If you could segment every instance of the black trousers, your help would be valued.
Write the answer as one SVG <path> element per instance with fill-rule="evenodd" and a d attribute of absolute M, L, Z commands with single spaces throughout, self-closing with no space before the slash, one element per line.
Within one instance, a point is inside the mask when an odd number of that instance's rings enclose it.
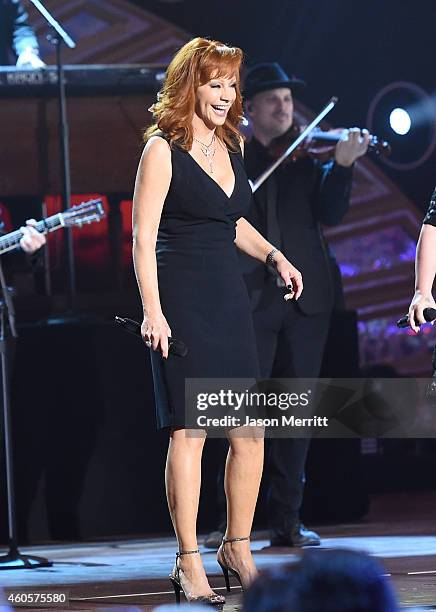
<path fill-rule="evenodd" d="M 330 312 L 308 315 L 303 314 L 295 302 L 287 302 L 281 298 L 282 291 L 271 280 L 271 285 L 266 288 L 253 315 L 262 378 L 315 378 L 319 375 L 329 327 Z M 304 471 L 310 440 L 306 438 L 283 438 L 266 440 L 266 467 L 265 474 L 268 486 L 267 501 L 268 523 L 273 535 L 281 536 L 289 533 L 290 526 L 297 520 L 302 503 L 304 487 Z M 218 477 L 219 503 L 222 513 L 221 528 L 225 523 L 225 503 L 223 493 L 223 470 Z"/>
<path fill-rule="evenodd" d="M 271 287 L 264 291 L 257 309 L 253 314 L 262 376 L 274 378 L 315 378 L 319 376 L 329 325 L 329 312 L 310 315 L 303 314 L 295 302 L 286 302 L 277 295 L 280 290 L 271 283 Z M 268 523 L 273 535 L 281 536 L 289 533 L 290 527 L 298 518 L 303 499 L 304 483 L 304 471 L 310 440 L 309 438 L 279 438 L 267 440 L 266 469 L 266 476 L 268 480 L 267 507 Z"/>

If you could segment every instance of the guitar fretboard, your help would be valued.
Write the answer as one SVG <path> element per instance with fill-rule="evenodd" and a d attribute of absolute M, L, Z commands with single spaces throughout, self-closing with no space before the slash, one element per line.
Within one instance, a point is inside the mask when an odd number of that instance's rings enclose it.
<path fill-rule="evenodd" d="M 56 230 L 64 225 L 62 214 L 60 213 L 47 218 L 36 223 L 35 229 L 40 232 L 45 233 Z M 0 254 L 4 253 L 18 246 L 19 242 L 23 236 L 23 232 L 21 230 L 17 230 L 0 237 Z"/>

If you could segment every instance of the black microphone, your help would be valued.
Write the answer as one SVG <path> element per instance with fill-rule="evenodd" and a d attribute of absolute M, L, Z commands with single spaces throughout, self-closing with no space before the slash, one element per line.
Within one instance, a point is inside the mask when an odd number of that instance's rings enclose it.
<path fill-rule="evenodd" d="M 129 318 L 115 316 L 115 322 L 125 329 L 127 331 L 137 336 L 142 340 L 141 329 L 141 324 L 138 322 Z M 186 345 L 181 341 L 171 337 L 168 338 L 169 348 L 169 353 L 180 357 L 184 357 L 188 354 L 188 349 Z"/>
<path fill-rule="evenodd" d="M 426 322 L 429 322 L 435 319 L 436 319 L 436 309 L 427 307 L 423 311 L 423 316 Z M 409 326 L 409 319 L 408 315 L 405 315 L 397 321 L 397 327 L 400 328 L 405 328 Z"/>

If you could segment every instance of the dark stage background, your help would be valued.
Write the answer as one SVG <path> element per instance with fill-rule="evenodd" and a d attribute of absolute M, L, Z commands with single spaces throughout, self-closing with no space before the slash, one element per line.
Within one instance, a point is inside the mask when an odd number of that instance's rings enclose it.
<path fill-rule="evenodd" d="M 17 303 L 21 326 L 13 372 L 13 415 L 18 516 L 20 541 L 65 540 L 171 532 L 166 508 L 163 475 L 168 434 L 155 432 L 153 397 L 147 353 L 139 342 L 115 328 L 111 320 L 114 314 L 140 317 L 140 307 L 130 262 L 130 204 L 125 200 L 104 220 L 109 228 L 99 233 L 97 224 L 75 235 L 80 311 L 92 317 L 80 322 L 48 325 L 45 318 L 62 314 L 66 303 L 57 293 L 65 287 L 64 268 L 60 265 L 61 232 L 51 250 L 55 296 L 45 297 L 41 274 L 35 284 L 26 271 L 14 277 L 20 288 Z M 130 2 L 193 34 L 221 39 L 244 48 L 248 65 L 260 61 L 279 61 L 287 71 L 305 79 L 309 84 L 300 97 L 304 104 L 315 112 L 334 94 L 340 102 L 328 120 L 333 125 L 365 127 L 370 103 L 383 87 L 397 81 L 412 82 L 432 96 L 436 89 L 433 45 L 436 8 L 433 0 L 410 2 L 389 0 L 277 0 L 244 2 L 188 0 L 179 2 L 134 0 Z M 358 520 L 368 510 L 368 492 L 411 491 L 435 486 L 434 441 L 391 441 L 373 446 L 375 450 L 362 455 L 360 441 L 331 441 L 314 443 L 310 458 L 303 518 L 311 522 Z M 325 363 L 325 375 L 354 375 L 358 366 L 356 322 L 354 311 L 336 321 Z M 422 211 L 435 184 L 435 151 L 426 162 L 410 171 L 394 170 L 381 161 L 374 161 Z M 215 527 L 218 515 L 215 499 L 215 479 L 220 458 L 215 441 L 208 441 L 203 462 L 205 480 L 198 523 L 201 531 Z M 39 218 L 40 199 L 30 205 L 19 198 L 10 202 L 11 228 L 18 226 L 30 213 Z M 5 489 L 0 490 L 0 542 L 5 542 Z M 406 139 L 397 141 L 398 152 L 403 146 L 410 153 L 416 143 Z M 256 517 L 256 527 L 266 526 L 261 502 Z M 115 243 L 123 249 L 117 260 L 110 247 Z M 118 238 L 109 229 L 121 221 Z M 122 157 L 125 151 L 120 146 L 114 154 Z M 135 155 L 141 148 L 134 140 Z M 123 192 L 119 199 L 132 196 Z"/>
<path fill-rule="evenodd" d="M 227 0 L 220 2 L 206 2 L 199 0 L 172 2 L 153 0 L 132 0 L 134 4 L 157 14 L 198 36 L 214 37 L 241 47 L 245 52 L 247 65 L 263 61 L 278 61 L 287 71 L 305 79 L 309 87 L 298 97 L 310 108 L 317 110 L 333 95 L 339 96 L 339 103 L 327 120 L 333 125 L 366 127 L 368 109 L 375 95 L 390 82 L 405 81 L 418 85 L 430 95 L 436 93 L 434 55 L 431 51 L 436 19 L 436 6 L 432 0 L 420 0 L 412 4 L 404 0 L 278 0 L 242 2 Z M 428 205 L 428 201 L 435 183 L 436 151 L 427 162 L 413 171 L 394 171 L 381 162 L 381 166 L 416 204 L 423 209 Z M 398 146 L 410 148 L 410 140 L 404 139 Z"/>

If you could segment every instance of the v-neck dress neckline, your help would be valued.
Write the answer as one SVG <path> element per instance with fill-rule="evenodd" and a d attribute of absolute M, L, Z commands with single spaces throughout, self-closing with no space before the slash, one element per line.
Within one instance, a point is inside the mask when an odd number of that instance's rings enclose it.
<path fill-rule="evenodd" d="M 214 179 L 210 175 L 188 151 L 186 152 L 195 164 L 205 176 L 209 178 L 218 188 L 224 195 L 229 202 L 231 200 L 235 192 L 237 179 L 232 157 L 231 153 L 228 150 L 228 154 L 234 177 L 234 182 L 232 191 L 229 196 L 222 186 Z"/>

